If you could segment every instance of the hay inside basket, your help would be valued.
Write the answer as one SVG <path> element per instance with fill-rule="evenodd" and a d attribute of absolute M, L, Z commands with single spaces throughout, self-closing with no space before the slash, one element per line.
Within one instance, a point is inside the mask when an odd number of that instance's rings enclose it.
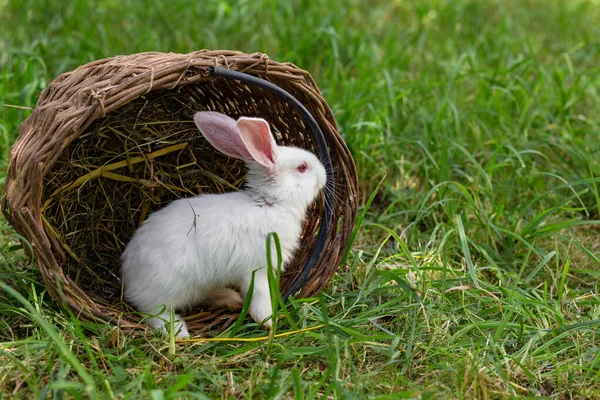
<path fill-rule="evenodd" d="M 287 90 L 306 106 L 317 119 L 327 141 L 335 170 L 337 191 L 333 214 L 333 226 L 321 258 L 301 291 L 300 296 L 316 294 L 328 283 L 344 252 L 356 213 L 356 173 L 348 151 L 336 130 L 332 115 L 309 75 L 293 66 L 275 63 L 261 55 L 245 55 L 241 53 L 196 52 L 188 55 L 149 53 L 97 61 L 56 79 L 42 95 L 35 111 L 22 125 L 19 138 L 13 149 L 3 208 L 15 228 L 32 243 L 37 261 L 52 295 L 86 319 L 99 318 L 115 322 L 126 328 L 137 326 L 139 318 L 123 300 L 118 259 L 133 232 L 149 214 L 175 199 L 206 193 L 222 193 L 239 189 L 246 173 L 243 162 L 228 157 L 215 150 L 199 133 L 191 118 L 196 111 L 211 110 L 222 112 L 234 118 L 241 116 L 261 117 L 269 122 L 279 144 L 297 146 L 315 151 L 313 140 L 299 114 L 287 103 L 264 89 L 234 80 L 209 76 L 203 67 L 218 64 L 257 75 Z M 287 287 L 303 267 L 314 245 L 324 205 L 321 197 L 308 212 L 301 246 L 282 278 L 282 290 Z M 193 309 L 185 317 L 193 332 L 216 332 L 229 326 L 237 316 L 226 312 Z M 48 156 L 41 163 L 39 194 L 31 193 L 31 183 L 24 188 L 17 164 L 36 151 Z M 160 70 L 173 67 L 180 72 L 170 74 L 172 79 L 157 83 Z M 74 116 L 70 125 L 59 119 L 59 114 L 70 111 Z M 130 91 L 134 79 L 139 80 L 140 90 Z M 62 146 L 52 148 L 46 144 L 62 140 Z M 26 160 L 20 170 L 32 170 Z M 82 104 L 73 104 L 73 99 L 83 99 Z M 84 74 L 86 67 L 96 74 Z M 115 98 L 115 106 L 111 108 L 110 100 Z M 50 119 L 50 128 L 42 123 Z M 132 92 L 125 98 L 123 91 Z"/>

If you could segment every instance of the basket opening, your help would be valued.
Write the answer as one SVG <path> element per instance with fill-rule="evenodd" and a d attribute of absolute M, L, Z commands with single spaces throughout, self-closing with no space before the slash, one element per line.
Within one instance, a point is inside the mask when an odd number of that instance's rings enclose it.
<path fill-rule="evenodd" d="M 225 79 L 216 79 L 165 91 L 155 91 L 132 101 L 93 123 L 64 150 L 45 178 L 42 213 L 48 231 L 62 246 L 54 252 L 63 252 L 67 262 L 63 267 L 66 275 L 92 298 L 118 312 L 126 309 L 121 300 L 121 283 L 119 273 L 119 257 L 136 229 L 149 213 L 162 207 L 174 199 L 205 193 L 222 193 L 238 189 L 243 184 L 245 169 L 243 162 L 225 156 L 212 147 L 197 130 L 192 118 L 196 111 L 211 110 L 222 112 L 234 118 L 241 116 L 261 117 L 269 122 L 279 144 L 298 146 L 314 151 L 312 139 L 298 113 L 287 103 L 265 90 Z M 308 212 L 302 245 L 282 279 L 282 287 L 286 287 L 305 263 L 313 246 L 323 205 L 320 198 Z M 59 261 L 63 254 L 56 254 Z"/>

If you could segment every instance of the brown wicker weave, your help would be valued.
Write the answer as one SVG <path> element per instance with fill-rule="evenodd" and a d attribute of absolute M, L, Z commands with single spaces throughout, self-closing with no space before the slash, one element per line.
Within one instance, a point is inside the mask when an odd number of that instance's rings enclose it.
<path fill-rule="evenodd" d="M 297 112 L 273 93 L 232 80 L 211 76 L 210 69 L 215 65 L 261 77 L 277 85 L 297 98 L 314 116 L 329 146 L 336 178 L 336 190 L 332 226 L 324 252 L 301 292 L 301 296 L 314 295 L 326 286 L 343 256 L 354 223 L 357 206 L 357 187 L 355 166 L 346 145 L 338 133 L 333 115 L 309 73 L 289 63 L 278 63 L 259 53 L 249 55 L 231 51 L 200 51 L 188 54 L 143 53 L 95 61 L 59 76 L 43 92 L 34 111 L 21 125 L 18 138 L 12 149 L 2 206 L 5 216 L 16 230 L 29 241 L 46 285 L 51 295 L 83 319 L 111 321 L 126 329 L 141 327 L 138 316 L 122 301 L 118 258 L 131 235 L 148 214 L 176 198 L 211 192 L 218 193 L 239 188 L 245 172 L 241 161 L 228 158 L 215 150 L 197 133 L 192 121 L 193 112 L 204 110 L 216 110 L 232 116 L 255 116 L 267 119 L 275 130 L 279 144 L 294 145 L 314 150 L 312 138 Z M 313 247 L 324 205 L 321 198 L 309 212 L 301 247 L 282 278 L 283 291 L 303 267 Z M 194 310 L 185 317 L 191 330 L 200 333 L 216 332 L 231 324 L 237 316 L 221 311 Z"/>

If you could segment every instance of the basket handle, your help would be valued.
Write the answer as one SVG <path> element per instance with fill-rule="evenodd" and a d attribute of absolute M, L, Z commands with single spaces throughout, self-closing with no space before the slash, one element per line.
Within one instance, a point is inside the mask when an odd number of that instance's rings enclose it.
<path fill-rule="evenodd" d="M 327 179 L 325 194 L 325 205 L 317 240 L 306 264 L 298 276 L 296 277 L 282 297 L 285 302 L 292 295 L 296 293 L 304 286 L 311 272 L 316 265 L 323 251 L 329 231 L 332 217 L 332 207 L 327 205 L 333 205 L 334 197 L 334 177 L 332 163 L 325 139 L 319 125 L 307 109 L 294 97 L 291 94 L 270 82 L 252 75 L 215 66 L 213 65 L 211 73 L 214 76 L 238 80 L 245 83 L 258 86 L 275 94 L 292 105 L 296 111 L 300 114 L 309 130 L 317 146 L 319 158 L 325 168 Z"/>

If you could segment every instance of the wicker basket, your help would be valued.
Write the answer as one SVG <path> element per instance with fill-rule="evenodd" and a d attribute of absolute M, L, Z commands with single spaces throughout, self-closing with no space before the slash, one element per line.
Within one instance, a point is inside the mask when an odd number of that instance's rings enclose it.
<path fill-rule="evenodd" d="M 300 114 L 285 100 L 264 88 L 212 75 L 215 66 L 242 72 L 270 82 L 287 91 L 306 107 L 320 128 L 327 144 L 335 173 L 336 193 L 331 215 L 332 223 L 321 255 L 301 289 L 299 296 L 313 296 L 326 286 L 343 256 L 354 224 L 357 207 L 357 187 L 355 166 L 346 145 L 338 133 L 333 115 L 309 73 L 289 63 L 278 63 L 259 53 L 251 54 L 229 51 L 200 51 L 187 54 L 143 53 L 95 61 L 58 76 L 43 92 L 33 113 L 21 124 L 18 138 L 12 149 L 2 206 L 4 214 L 16 231 L 29 241 L 46 285 L 52 296 L 82 319 L 110 321 L 126 329 L 142 326 L 135 312 L 123 302 L 119 270 L 119 256 L 131 235 L 148 214 L 177 198 L 204 193 L 219 193 L 240 188 L 245 172 L 242 162 L 224 156 L 212 148 L 194 128 L 192 117 L 195 111 L 214 110 L 233 116 L 258 116 L 269 121 L 280 144 L 300 146 L 315 151 L 315 141 Z M 324 199 L 319 199 L 309 211 L 301 246 L 281 280 L 281 289 L 286 290 L 303 269 L 314 247 L 324 208 Z M 198 309 L 187 313 L 186 320 L 191 331 L 198 333 L 213 333 L 225 328 L 235 320 L 236 314 Z"/>

